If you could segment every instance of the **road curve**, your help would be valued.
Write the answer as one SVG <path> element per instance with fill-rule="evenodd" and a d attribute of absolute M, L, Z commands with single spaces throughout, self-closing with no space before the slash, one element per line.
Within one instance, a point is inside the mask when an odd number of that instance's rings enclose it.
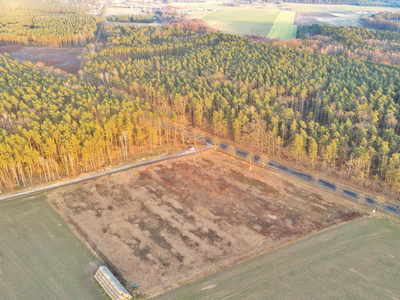
<path fill-rule="evenodd" d="M 138 167 L 159 162 L 177 158 L 190 155 L 207 150 L 207 149 L 211 148 L 211 144 L 207 143 L 205 147 L 193 150 L 186 149 L 178 152 L 150 159 L 128 164 L 110 169 L 98 172 L 97 173 L 75 178 L 53 183 L 38 187 L 21 191 L 14 193 L 5 195 L 0 197 L 0 202 L 6 200 L 35 193 L 41 192 L 68 185 L 89 180 L 108 175 L 119 172 Z"/>

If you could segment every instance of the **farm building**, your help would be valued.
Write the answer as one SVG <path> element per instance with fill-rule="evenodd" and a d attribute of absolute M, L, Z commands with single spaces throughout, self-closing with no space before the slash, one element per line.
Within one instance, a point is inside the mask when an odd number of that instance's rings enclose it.
<path fill-rule="evenodd" d="M 132 298 L 132 297 L 129 293 L 115 277 L 109 270 L 108 268 L 104 266 L 100 266 L 95 275 L 94 276 L 95 278 L 105 291 L 112 300 L 127 300 Z"/>

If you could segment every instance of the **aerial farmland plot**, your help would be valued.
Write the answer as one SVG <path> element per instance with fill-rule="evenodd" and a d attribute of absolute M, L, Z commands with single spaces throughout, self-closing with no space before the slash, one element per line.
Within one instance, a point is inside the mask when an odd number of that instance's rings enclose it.
<path fill-rule="evenodd" d="M 366 216 L 365 207 L 299 180 L 290 180 L 284 175 L 255 166 L 249 171 L 249 163 L 211 150 L 190 156 L 141 167 L 112 175 L 54 190 L 50 197 L 56 210 L 68 221 L 72 220 L 72 226 L 78 228 L 112 264 L 126 283 L 136 283 L 141 297 L 152 297 L 208 275 L 287 243 L 320 231 L 331 226 Z M 227 282 L 226 289 L 232 289 L 231 283 Z M 251 284 L 243 290 L 254 288 Z M 223 288 L 222 282 L 218 287 Z"/>
<path fill-rule="evenodd" d="M 0 203 L 0 299 L 14 300 L 29 299 L 55 299 L 59 300 L 96 299 L 108 299 L 101 295 L 101 291 L 96 285 L 93 275 L 100 262 L 73 233 L 68 226 L 47 202 L 44 195 L 33 196 L 15 199 Z"/>
<path fill-rule="evenodd" d="M 223 299 L 369 299 L 396 299 L 400 293 L 400 286 L 398 282 L 400 271 L 400 223 L 385 219 L 364 219 L 351 222 L 304 239 L 275 250 L 245 262 L 172 291 L 164 295 L 154 298 L 155 300 L 190 299 L 214 300 Z"/>
<path fill-rule="evenodd" d="M 177 2 L 172 4 L 177 10 L 191 10 L 189 18 L 198 18 L 206 20 L 210 26 L 216 28 L 225 33 L 243 35 L 249 35 L 253 34 L 266 36 L 272 39 L 279 38 L 283 40 L 287 40 L 295 38 L 297 33 L 297 25 L 309 25 L 319 23 L 329 23 L 333 25 L 361 26 L 360 17 L 368 16 L 377 11 L 399 11 L 399 8 L 381 7 L 369 7 L 346 5 L 336 5 L 285 3 L 284 7 L 291 10 L 282 10 L 282 5 L 278 5 L 267 3 L 252 5 L 242 5 L 235 7 L 224 6 L 220 2 L 210 1 L 195 3 L 187 3 Z"/>
<path fill-rule="evenodd" d="M 273 26 L 273 22 L 280 12 L 275 9 L 245 9 L 225 7 L 222 9 L 203 18 L 208 21 L 212 26 L 226 33 L 245 35 L 255 34 L 266 36 Z"/>
<path fill-rule="evenodd" d="M 272 39 L 277 38 L 279 38 L 283 40 L 287 40 L 295 38 L 297 33 L 297 25 L 294 25 L 294 21 L 296 13 L 297 12 L 289 11 L 281 11 L 277 17 L 274 21 L 273 25 L 267 36 L 268 37 Z"/>
<path fill-rule="evenodd" d="M 287 3 L 287 6 L 291 8 L 292 11 L 296 12 L 295 23 L 297 25 L 310 25 L 320 23 L 328 23 L 337 26 L 363 26 L 359 18 L 369 16 L 375 12 L 384 11 L 399 11 L 399 8 L 391 7 L 372 7 L 348 5 L 336 5 L 314 4 Z"/>

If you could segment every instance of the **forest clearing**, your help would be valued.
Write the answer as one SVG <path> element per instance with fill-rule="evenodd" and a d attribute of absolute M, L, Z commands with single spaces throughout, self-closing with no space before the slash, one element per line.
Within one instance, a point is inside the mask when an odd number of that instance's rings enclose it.
<path fill-rule="evenodd" d="M 7 53 L 11 58 L 16 59 L 20 61 L 29 61 L 34 64 L 41 63 L 46 66 L 61 70 L 72 74 L 77 75 L 80 68 L 80 63 L 78 57 L 81 55 L 84 48 L 80 47 L 68 48 L 37 47 L 32 47 L 16 45 L 11 46 L 0 46 L 0 53 Z"/>
<path fill-rule="evenodd" d="M 343 198 L 274 172 L 255 167 L 250 172 L 248 163 L 210 151 L 188 157 L 172 160 L 145 167 L 141 167 L 88 182 L 58 189 L 51 193 L 53 207 L 95 247 L 118 272 L 119 278 L 124 278 L 126 284 L 137 283 L 141 295 L 148 297 L 163 293 L 170 289 L 199 278 L 266 251 L 337 224 L 365 216 L 366 207 Z"/>
<path fill-rule="evenodd" d="M 46 194 L 38 194 L 31 196 L 18 198 L 0 203 L 0 298 L 9 300 L 32 299 L 57 299 L 62 300 L 91 299 L 95 300 L 102 299 L 102 293 L 93 280 L 93 273 L 101 263 L 74 234 L 63 220 L 51 207 L 46 199 Z"/>
<path fill-rule="evenodd" d="M 351 222 L 317 234 L 262 255 L 172 291 L 164 295 L 154 298 L 158 300 L 181 299 L 201 300 L 236 299 L 382 299 L 393 299 L 400 294 L 400 290 L 397 280 L 400 269 L 400 256 L 399 247 L 400 227 L 398 222 L 385 219 L 368 218 Z"/>

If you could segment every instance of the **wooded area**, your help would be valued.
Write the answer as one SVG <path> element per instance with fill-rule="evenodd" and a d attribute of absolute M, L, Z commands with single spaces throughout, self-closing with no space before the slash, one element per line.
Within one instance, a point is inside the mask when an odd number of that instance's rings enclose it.
<path fill-rule="evenodd" d="M 125 27 L 105 26 L 108 43 L 98 45 L 98 52 L 89 54 L 83 59 L 85 83 L 72 76 L 66 80 L 43 74 L 28 63 L 21 65 L 7 57 L 1 59 L 0 135 L 1 184 L 5 187 L 21 186 L 37 175 L 43 180 L 54 180 L 62 173 L 71 176 L 89 168 L 93 169 L 113 163 L 116 157 L 126 157 L 144 147 L 152 148 L 165 142 L 179 142 L 176 129 L 190 125 L 249 146 L 272 156 L 289 158 L 309 167 L 345 177 L 360 185 L 368 186 L 381 184 L 394 190 L 400 190 L 400 156 L 399 97 L 400 71 L 399 67 L 380 64 L 363 56 L 367 52 L 383 57 L 375 47 L 390 41 L 393 51 L 387 53 L 395 61 L 395 48 L 399 40 L 398 33 L 387 31 L 376 32 L 361 28 L 320 25 L 303 28 L 310 38 L 324 36 L 329 47 L 336 47 L 336 52 L 316 51 L 314 40 L 295 41 L 302 47 L 295 47 L 288 44 L 256 42 L 248 38 L 218 33 L 208 29 L 200 22 L 192 21 L 161 27 Z M 175 124 L 175 132 L 164 126 L 167 122 Z M 373 61 L 350 58 L 356 55 Z"/>
<path fill-rule="evenodd" d="M 113 15 L 114 16 L 109 16 L 107 17 L 107 21 L 114 22 L 123 22 L 142 23 L 153 23 L 154 21 L 154 15 L 123 15 L 119 16 Z"/>
<path fill-rule="evenodd" d="M 382 12 L 376 13 L 371 16 L 373 18 L 377 19 L 394 20 L 400 20 L 400 13 L 396 12 L 388 11 L 384 11 Z"/>
<path fill-rule="evenodd" d="M 29 63 L 20 64 L 6 56 L 0 56 L 0 190 L 22 187 L 39 180 L 43 182 L 56 180 L 66 176 L 77 176 L 83 171 L 94 170 L 114 163 L 141 151 L 145 148 L 154 149 L 163 143 L 178 143 L 182 141 L 177 131 L 178 125 L 174 131 L 161 123 L 171 119 L 161 113 L 151 113 L 149 104 L 137 99 L 132 101 L 123 96 L 110 93 L 79 80 L 71 75 L 67 80 L 44 74 Z M 107 80 L 108 74 L 102 79 Z"/>
<path fill-rule="evenodd" d="M 391 31 L 400 32 L 400 25 L 398 21 L 400 20 L 400 13 L 392 12 L 381 12 L 376 14 L 375 14 L 370 17 L 367 17 L 361 18 L 361 21 L 365 27 L 371 28 L 379 30 L 386 30 Z"/>
<path fill-rule="evenodd" d="M 338 55 L 351 58 L 363 59 L 393 65 L 400 65 L 400 56 L 398 52 L 400 45 L 400 33 L 391 31 L 380 30 L 376 31 L 361 27 L 335 26 L 328 24 L 317 24 L 309 26 L 299 26 L 298 31 L 298 37 L 307 41 L 300 46 L 310 46 L 311 49 L 319 48 L 323 53 L 327 53 L 331 55 Z"/>
<path fill-rule="evenodd" d="M 92 84 L 104 86 L 107 90 L 117 90 L 129 93 L 130 97 L 138 97 L 149 103 L 153 110 L 169 115 L 176 115 L 180 122 L 211 131 L 218 136 L 230 138 L 274 156 L 286 155 L 298 161 L 324 170 L 341 172 L 358 184 L 365 185 L 380 181 L 398 190 L 400 183 L 399 89 L 400 68 L 360 60 L 348 59 L 341 56 L 324 55 L 318 52 L 262 43 L 254 43 L 247 38 L 217 33 L 200 34 L 179 28 L 147 28 L 111 27 L 108 46 L 98 54 L 92 54 L 86 62 L 84 70 L 86 80 Z"/>
<path fill-rule="evenodd" d="M 25 10 L 37 12 L 41 12 L 68 13 L 73 13 L 84 12 L 87 5 L 90 4 L 96 4 L 98 0 L 33 0 L 0 0 L 0 10 Z"/>
<path fill-rule="evenodd" d="M 0 44 L 46 45 L 53 46 L 85 46 L 88 42 L 94 38 L 99 22 L 99 18 L 90 15 L 77 13 L 46 13 L 34 12 L 23 10 L 0 10 Z"/>

